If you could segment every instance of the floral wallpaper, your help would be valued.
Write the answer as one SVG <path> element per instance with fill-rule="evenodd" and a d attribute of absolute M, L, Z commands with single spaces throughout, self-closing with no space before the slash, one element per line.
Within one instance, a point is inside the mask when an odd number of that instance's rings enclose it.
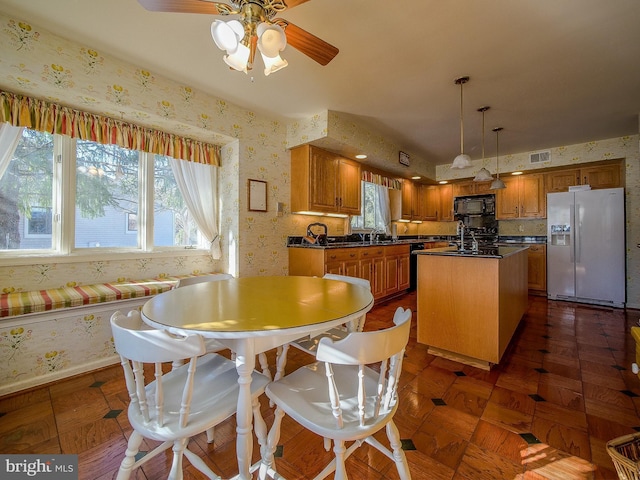
<path fill-rule="evenodd" d="M 222 258 L 215 262 L 205 253 L 189 252 L 179 256 L 148 253 L 99 259 L 78 257 L 23 259 L 0 258 L 0 288 L 19 291 L 154 277 L 209 271 L 224 271 L 238 276 L 287 274 L 287 235 L 303 235 L 309 223 L 320 221 L 328 225 L 330 235 L 343 235 L 349 226 L 344 219 L 291 215 L 289 205 L 291 184 L 288 148 L 311 141 L 327 148 L 348 146 L 354 149 L 365 148 L 374 161 L 396 163 L 399 147 L 347 114 L 328 111 L 286 125 L 277 120 L 237 106 L 113 57 L 107 52 L 57 36 L 23 18 L 16 18 L 0 13 L 0 88 L 19 94 L 25 94 L 95 113 L 221 145 L 222 161 L 219 178 L 219 191 Z M 114 360 L 108 320 L 111 310 L 92 307 L 78 310 L 4 319 L 0 332 L 0 394 L 7 389 L 78 372 Z M 629 306 L 640 308 L 640 249 L 634 248 L 640 237 L 640 168 L 639 135 L 551 148 L 551 160 L 546 166 L 570 165 L 612 158 L 624 158 L 626 162 L 627 201 L 627 261 Z M 267 181 L 267 212 L 248 212 L 248 179 Z M 426 167 L 424 160 L 412 154 L 412 163 L 421 167 L 434 180 L 470 177 L 482 166 L 475 161 L 473 171 L 451 172 L 447 166 Z M 431 222 L 420 225 L 409 224 L 404 234 L 450 234 L 450 222 Z M 502 171 L 531 169 L 526 152 L 500 158 Z M 541 229 L 541 223 L 520 222 L 534 234 Z M 493 171 L 494 159 L 486 159 L 486 167 Z M 520 231 L 520 223 L 514 222 L 514 228 Z"/>

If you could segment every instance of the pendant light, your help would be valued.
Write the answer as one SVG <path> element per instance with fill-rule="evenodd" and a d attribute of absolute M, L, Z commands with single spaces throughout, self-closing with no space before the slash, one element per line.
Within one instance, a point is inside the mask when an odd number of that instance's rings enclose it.
<path fill-rule="evenodd" d="M 485 157 L 485 135 L 484 137 L 485 129 L 485 112 L 491 107 L 487 106 L 483 106 L 477 110 L 482 113 L 482 162 L 483 166 L 473 179 L 476 182 L 485 182 L 493 180 L 493 178 L 489 171 L 484 167 Z"/>
<path fill-rule="evenodd" d="M 499 132 L 504 129 L 501 127 L 496 127 L 492 129 L 496 134 L 496 179 L 491 183 L 490 188 L 492 190 L 504 189 L 507 187 L 504 183 L 499 177 L 499 141 L 498 143 Z"/>
<path fill-rule="evenodd" d="M 454 160 L 451 168 L 456 169 L 462 169 L 470 167 L 471 165 L 470 157 L 464 153 L 464 132 L 463 109 L 463 85 L 469 81 L 469 76 L 459 77 L 460 78 L 455 79 L 455 84 L 460 85 L 460 133 L 461 153 Z"/>

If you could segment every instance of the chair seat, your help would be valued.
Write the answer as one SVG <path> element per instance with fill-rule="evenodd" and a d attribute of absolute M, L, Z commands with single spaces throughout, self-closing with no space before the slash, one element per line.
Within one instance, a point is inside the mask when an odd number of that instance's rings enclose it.
<path fill-rule="evenodd" d="M 131 403 L 128 412 L 130 422 L 134 429 L 142 429 L 149 438 L 160 441 L 172 440 L 177 438 L 193 436 L 227 419 L 236 413 L 239 388 L 237 370 L 234 362 L 214 353 L 204 355 L 198 359 L 194 382 L 193 397 L 189 412 L 189 424 L 183 428 L 179 424 L 182 389 L 189 367 L 188 363 L 166 373 L 163 377 L 164 405 L 174 407 L 165 410 L 163 427 L 157 426 L 154 421 L 156 413 L 151 408 L 149 412 L 152 422 L 145 422 L 137 406 Z M 253 371 L 251 387 L 252 396 L 262 394 L 270 378 Z M 146 385 L 145 390 L 149 404 L 155 404 L 155 381 Z"/>
<path fill-rule="evenodd" d="M 366 394 L 365 413 L 367 418 L 374 418 L 373 423 L 360 426 L 357 404 L 358 383 L 354 381 L 358 374 L 358 365 L 333 365 L 334 380 L 340 392 L 343 426 L 339 429 L 332 413 L 332 408 L 327 389 L 327 380 L 324 362 L 316 362 L 302 367 L 279 380 L 269 384 L 265 391 L 268 397 L 288 415 L 306 428 L 323 437 L 335 439 L 353 440 L 367 437 L 379 430 L 381 426 L 392 420 L 397 404 L 385 412 L 381 411 L 376 419 L 372 410 L 378 393 L 379 373 L 368 367 L 364 367 L 364 382 Z"/>
<path fill-rule="evenodd" d="M 337 327 L 336 327 L 323 332 L 320 334 L 313 337 L 304 337 L 295 341 L 292 345 L 305 352 L 315 356 L 318 348 L 319 343 L 321 338 L 328 338 L 335 342 L 344 339 L 349 333 L 346 329 Z"/>

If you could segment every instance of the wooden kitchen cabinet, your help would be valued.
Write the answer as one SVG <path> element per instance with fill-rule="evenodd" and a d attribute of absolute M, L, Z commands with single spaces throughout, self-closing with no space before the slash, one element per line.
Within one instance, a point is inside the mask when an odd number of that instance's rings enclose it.
<path fill-rule="evenodd" d="M 420 188 L 420 194 L 421 198 L 420 203 L 423 207 L 423 220 L 428 221 L 437 221 L 440 208 L 440 192 L 437 185 L 422 185 Z"/>
<path fill-rule="evenodd" d="M 622 161 L 615 161 L 615 162 L 562 170 L 546 173 L 546 188 L 547 193 L 562 192 L 567 192 L 570 186 L 581 185 L 590 185 L 592 189 L 613 188 L 624 187 Z"/>
<path fill-rule="evenodd" d="M 416 220 L 421 220 L 419 186 L 407 179 L 402 179 L 402 219 L 411 221 Z"/>
<path fill-rule="evenodd" d="M 452 184 L 447 184 L 438 186 L 439 193 L 440 209 L 438 213 L 438 221 L 454 221 L 454 189 Z"/>
<path fill-rule="evenodd" d="M 410 249 L 408 244 L 400 245 L 380 245 L 338 248 L 289 248 L 289 275 L 322 276 L 327 273 L 352 276 L 369 280 L 374 298 L 378 299 L 394 295 L 409 288 Z"/>
<path fill-rule="evenodd" d="M 453 221 L 454 217 L 453 208 L 453 186 L 449 184 L 445 185 L 425 185 L 421 186 L 422 198 L 420 204 L 423 209 L 422 220 L 429 221 Z"/>
<path fill-rule="evenodd" d="M 292 183 L 296 187 L 291 189 L 291 206 L 292 212 L 304 212 L 337 213 L 353 215 L 359 215 L 361 207 L 361 171 L 360 164 L 351 160 L 343 158 L 331 152 L 309 145 L 302 145 L 291 150 L 291 177 Z"/>
<path fill-rule="evenodd" d="M 511 176 L 505 177 L 502 179 L 506 185 L 506 189 L 496 190 L 496 219 L 501 220 L 505 220 L 521 218 L 546 218 L 546 207 L 545 178 L 544 174 L 529 174 L 531 175 Z"/>
<path fill-rule="evenodd" d="M 491 182 L 477 182 L 470 180 L 472 181 L 467 181 L 457 182 L 452 184 L 453 190 L 453 196 L 463 196 L 480 195 L 493 193 L 490 189 Z"/>
<path fill-rule="evenodd" d="M 546 274 L 546 244 L 535 244 L 533 245 L 529 245 L 528 254 L 528 285 L 529 293 L 536 295 L 546 295 L 547 291 Z"/>

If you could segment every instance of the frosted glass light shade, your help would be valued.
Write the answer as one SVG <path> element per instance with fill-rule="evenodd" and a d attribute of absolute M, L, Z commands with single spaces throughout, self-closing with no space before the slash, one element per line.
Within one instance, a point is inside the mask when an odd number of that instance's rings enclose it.
<path fill-rule="evenodd" d="M 240 22 L 236 20 L 225 22 L 216 19 L 211 26 L 211 35 L 216 45 L 219 49 L 227 51 L 228 54 L 232 54 L 236 52 L 240 41 L 244 35 L 244 28 Z"/>
<path fill-rule="evenodd" d="M 476 175 L 473 180 L 477 182 L 481 182 L 493 180 L 493 178 L 489 171 L 485 168 L 483 167 Z"/>
<path fill-rule="evenodd" d="M 233 69 L 247 73 L 247 66 L 250 54 L 250 49 L 246 46 L 244 44 L 240 43 L 234 53 L 223 57 L 224 61 Z"/>
<path fill-rule="evenodd" d="M 258 38 L 258 48 L 262 54 L 264 56 L 272 58 L 279 56 L 279 53 L 287 46 L 285 31 L 279 25 L 273 24 L 268 24 L 263 22 L 259 24 L 256 31 Z"/>
<path fill-rule="evenodd" d="M 497 178 L 491 183 L 490 188 L 490 190 L 504 189 L 507 187 L 506 186 L 503 181 L 499 178 Z"/>
<path fill-rule="evenodd" d="M 469 156 L 465 154 L 461 154 L 456 157 L 455 158 L 451 167 L 451 168 L 456 169 L 462 169 L 467 168 L 471 166 L 471 161 Z"/>
<path fill-rule="evenodd" d="M 275 57 L 269 57 L 262 55 L 262 58 L 265 65 L 264 73 L 266 77 L 271 73 L 273 73 L 281 69 L 286 67 L 289 63 L 278 55 Z"/>

